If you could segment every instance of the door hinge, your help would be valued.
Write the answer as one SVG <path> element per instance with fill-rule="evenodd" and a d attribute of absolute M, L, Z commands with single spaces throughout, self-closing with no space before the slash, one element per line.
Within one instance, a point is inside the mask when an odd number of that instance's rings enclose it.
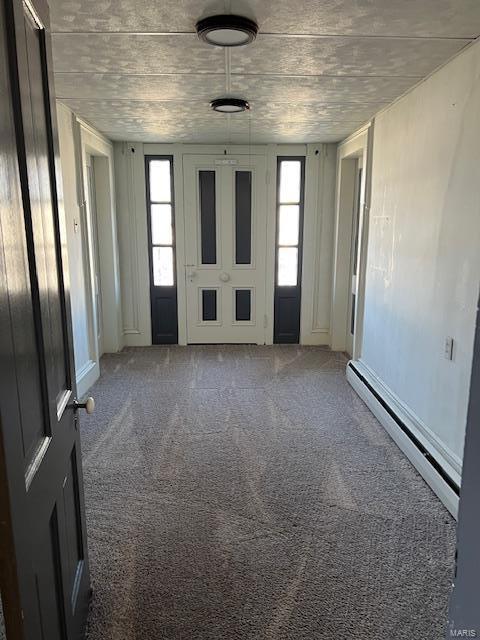
<path fill-rule="evenodd" d="M 267 328 L 268 326 L 268 317 L 265 313 L 264 318 L 264 328 Z"/>
<path fill-rule="evenodd" d="M 268 169 L 266 172 L 266 185 L 270 185 L 270 180 L 271 180 L 270 176 L 270 172 Z"/>
<path fill-rule="evenodd" d="M 351 282 L 352 289 L 352 293 L 354 294 L 356 293 L 357 285 L 357 277 L 356 275 L 352 275 L 352 284 Z"/>

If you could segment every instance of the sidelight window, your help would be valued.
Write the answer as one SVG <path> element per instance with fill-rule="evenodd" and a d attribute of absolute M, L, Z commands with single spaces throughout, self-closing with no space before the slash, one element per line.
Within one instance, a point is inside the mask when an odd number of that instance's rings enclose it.
<path fill-rule="evenodd" d="M 276 248 L 276 270 L 274 304 L 274 343 L 298 343 L 300 338 L 301 275 L 302 252 L 305 167 L 305 158 L 300 156 L 278 157 L 277 184 L 277 225 Z"/>
<path fill-rule="evenodd" d="M 302 159 L 279 160 L 278 214 L 277 219 L 277 273 L 276 282 L 277 286 L 297 286 L 298 282 L 299 268 L 300 222 L 302 199 Z"/>
<path fill-rule="evenodd" d="M 175 283 L 174 254 L 173 211 L 172 178 L 172 160 L 168 158 L 155 158 L 148 161 L 148 185 L 147 196 L 149 201 L 151 250 L 153 287 L 173 287 Z"/>

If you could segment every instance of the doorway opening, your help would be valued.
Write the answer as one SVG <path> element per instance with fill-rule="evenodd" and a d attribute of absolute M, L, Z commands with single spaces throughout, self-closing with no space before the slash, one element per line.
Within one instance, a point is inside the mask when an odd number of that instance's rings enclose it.
<path fill-rule="evenodd" d="M 335 218 L 332 302 L 331 313 L 331 350 L 346 352 L 354 361 L 360 357 L 362 342 L 365 274 L 368 238 L 368 212 L 370 195 L 371 169 L 371 156 L 374 123 L 340 145 L 337 154 L 337 192 Z"/>
<path fill-rule="evenodd" d="M 72 178 L 63 182 L 65 197 L 70 206 L 65 207 L 70 282 L 76 293 L 72 297 L 72 320 L 75 350 L 76 383 L 79 396 L 84 395 L 100 375 L 100 359 L 103 354 L 119 351 L 122 341 L 118 312 L 120 304 L 119 288 L 120 280 L 117 239 L 113 163 L 113 148 L 110 142 L 95 132 L 86 124 L 70 116 L 70 128 L 64 128 L 69 121 L 68 111 L 61 115 L 62 134 L 60 142 L 61 148 L 63 139 L 64 160 Z M 73 148 L 69 152 L 68 135 L 73 137 Z M 71 206 L 72 201 L 79 207 Z"/>

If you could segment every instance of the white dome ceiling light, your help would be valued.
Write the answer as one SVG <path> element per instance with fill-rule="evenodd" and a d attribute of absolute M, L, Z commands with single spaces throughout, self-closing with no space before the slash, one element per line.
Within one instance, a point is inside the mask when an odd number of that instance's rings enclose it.
<path fill-rule="evenodd" d="M 254 41 L 258 32 L 258 25 L 252 20 L 245 17 L 234 15 L 217 15 L 208 17 L 198 21 L 196 25 L 197 34 L 199 38 L 210 45 L 222 47 L 233 47 L 246 45 Z"/>

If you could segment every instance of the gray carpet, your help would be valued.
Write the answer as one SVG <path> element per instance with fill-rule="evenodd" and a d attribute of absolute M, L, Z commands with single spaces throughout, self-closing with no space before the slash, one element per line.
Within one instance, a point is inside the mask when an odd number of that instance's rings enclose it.
<path fill-rule="evenodd" d="M 3 612 L 3 607 L 2 602 L 0 597 L 0 640 L 6 640 L 6 634 L 4 617 Z"/>
<path fill-rule="evenodd" d="M 204 346 L 132 349 L 102 358 L 102 376 L 92 391 L 97 403 L 95 415 L 82 419 L 84 469 L 90 556 L 94 592 L 89 625 L 89 640 L 412 640 L 439 640 L 443 639 L 454 554 L 454 521 L 345 380 L 345 357 L 321 348 L 298 347 Z"/>

